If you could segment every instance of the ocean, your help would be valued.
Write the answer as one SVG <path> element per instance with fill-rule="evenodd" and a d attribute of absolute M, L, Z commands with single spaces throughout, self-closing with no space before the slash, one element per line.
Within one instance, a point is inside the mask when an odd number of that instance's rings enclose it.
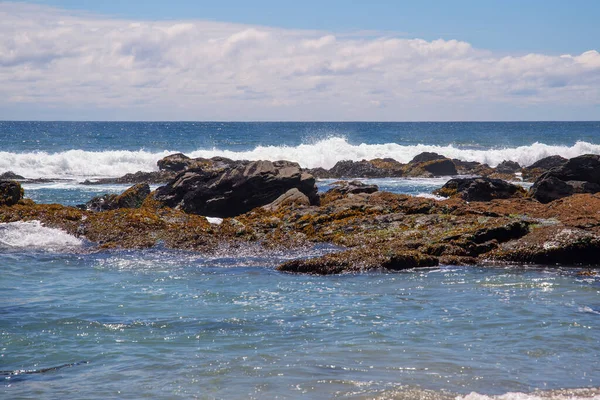
<path fill-rule="evenodd" d="M 393 273 L 365 273 L 323 277 L 286 274 L 273 269 L 283 261 L 335 251 L 336 247 L 322 243 L 307 251 L 272 252 L 255 246 L 231 249 L 225 246 L 212 256 L 157 247 L 146 250 L 97 250 L 93 244 L 36 222 L 0 223 L 0 399 L 82 398 L 223 399 L 332 399 L 600 399 L 600 277 L 580 275 L 578 267 L 521 265 L 460 267 L 450 265 Z M 127 185 L 81 185 L 82 181 L 157 169 L 156 160 L 178 151 L 192 157 L 224 156 L 236 159 L 291 160 L 305 167 L 332 167 L 337 161 L 390 157 L 405 163 L 423 151 L 433 151 L 450 157 L 496 165 L 507 159 L 525 166 L 555 153 L 568 158 L 587 153 L 600 154 L 600 122 L 295 123 L 289 122 L 0 122 L 0 174 L 9 170 L 28 178 L 51 178 L 50 182 L 24 184 L 25 196 L 41 203 L 80 204 L 101 193 L 121 193 Z M 426 197 L 449 178 L 419 179 L 390 178 L 367 180 L 389 191 Z M 318 181 L 319 190 L 327 190 L 331 181 Z"/>

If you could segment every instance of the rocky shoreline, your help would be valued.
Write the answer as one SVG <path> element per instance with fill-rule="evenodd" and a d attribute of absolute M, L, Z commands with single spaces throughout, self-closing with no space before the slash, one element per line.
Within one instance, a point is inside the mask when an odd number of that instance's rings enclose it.
<path fill-rule="evenodd" d="M 585 265 L 597 267 L 600 250 L 600 155 L 586 155 L 569 159 L 550 157 L 524 169 L 509 161 L 492 168 L 484 164 L 452 160 L 434 153 L 422 153 L 406 165 L 387 159 L 339 162 L 330 170 L 307 170 L 289 161 L 237 161 L 216 157 L 212 159 L 191 159 L 179 153 L 158 161 L 159 171 L 128 182 L 136 184 L 122 194 L 101 196 L 78 208 L 53 204 L 37 204 L 25 198 L 17 178 L 10 176 L 0 177 L 0 222 L 40 220 L 46 226 L 59 228 L 93 243 L 99 248 L 147 248 L 160 244 L 170 248 L 212 253 L 225 246 L 237 247 L 253 243 L 272 249 L 309 247 L 317 243 L 331 243 L 341 247 L 340 251 L 315 258 L 289 261 L 277 267 L 281 271 L 296 273 L 329 274 L 378 270 L 399 270 L 444 264 L 455 265 L 514 263 Z M 382 192 L 375 186 L 355 181 L 341 181 L 326 193 L 317 193 L 315 178 L 429 177 L 446 175 L 473 175 L 451 180 L 435 193 L 448 199 L 439 200 Z M 529 191 L 502 179 L 515 180 L 519 176 L 534 183 Z M 151 193 L 147 183 L 157 177 L 166 184 Z M 212 223 L 205 217 L 220 217 L 219 224 Z"/>

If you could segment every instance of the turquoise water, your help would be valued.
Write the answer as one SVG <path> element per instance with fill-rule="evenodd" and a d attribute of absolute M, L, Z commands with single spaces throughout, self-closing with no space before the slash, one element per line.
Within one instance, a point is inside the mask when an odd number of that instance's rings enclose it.
<path fill-rule="evenodd" d="M 319 255 L 336 249 L 326 245 L 285 253 L 270 253 L 257 247 L 227 248 L 212 256 L 157 248 L 143 251 L 96 251 L 93 244 L 32 222 L 0 225 L 0 398 L 15 399 L 63 398 L 242 399 L 250 398 L 439 399 L 477 399 L 600 398 L 600 277 L 581 277 L 579 268 L 520 266 L 443 267 L 403 272 L 314 277 L 279 273 L 273 268 L 287 259 Z M 10 169 L 27 177 L 49 177 L 67 179 L 43 184 L 24 184 L 26 196 L 40 203 L 80 204 L 101 193 L 121 193 L 128 185 L 80 185 L 84 179 L 155 170 L 157 159 L 176 150 L 195 156 L 225 155 L 234 158 L 292 159 L 306 166 L 330 166 L 338 160 L 391 156 L 405 163 L 421 151 L 437 151 L 448 156 L 494 164 L 508 158 L 526 165 L 546 155 L 559 154 L 569 157 L 590 152 L 600 154 L 600 123 L 446 123 L 394 124 L 360 123 L 282 124 L 0 122 L 0 174 Z M 392 192 L 424 196 L 443 184 L 447 178 L 366 180 Z M 328 190 L 331 180 L 318 181 L 320 190 Z M 576 388 L 594 388 L 586 393 Z M 569 392 L 547 390 L 576 389 Z"/>

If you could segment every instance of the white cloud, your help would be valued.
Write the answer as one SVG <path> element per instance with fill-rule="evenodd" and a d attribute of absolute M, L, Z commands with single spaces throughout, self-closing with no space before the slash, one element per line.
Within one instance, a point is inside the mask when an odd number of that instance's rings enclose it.
<path fill-rule="evenodd" d="M 553 119 L 553 115 L 543 116 L 544 111 L 564 105 L 596 108 L 595 118 L 600 118 L 600 55 L 595 49 L 579 55 L 498 55 L 457 40 L 437 40 L 407 39 L 390 36 L 337 34 L 333 32 L 301 31 L 203 21 L 132 21 L 66 11 L 47 7 L 0 2 L 0 105 L 0 112 L 22 103 L 36 109 L 55 109 L 59 118 L 77 118 L 76 110 L 91 110 L 101 117 L 106 110 L 122 110 L 133 119 L 330 119 L 385 119 L 389 120 L 420 119 L 477 119 L 476 110 L 482 107 L 533 107 L 545 119 Z M 5 111 L 0 117 L 10 118 Z M 463 114 L 452 114 L 460 109 Z"/>

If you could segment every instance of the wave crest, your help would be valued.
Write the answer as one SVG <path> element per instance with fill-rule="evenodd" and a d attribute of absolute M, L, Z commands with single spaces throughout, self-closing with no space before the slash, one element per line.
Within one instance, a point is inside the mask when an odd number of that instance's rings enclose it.
<path fill-rule="evenodd" d="M 364 159 L 391 158 L 403 163 L 407 163 L 418 154 L 425 152 L 434 152 L 465 161 L 476 161 L 487 164 L 493 167 L 505 160 L 518 162 L 522 166 L 527 166 L 543 158 L 554 155 L 570 158 L 585 154 L 600 154 L 600 145 L 579 141 L 572 146 L 560 145 L 552 145 L 536 142 L 530 145 L 508 148 L 476 149 L 461 148 L 453 145 L 400 145 L 395 143 L 351 145 L 344 137 L 332 137 L 312 143 L 295 146 L 258 146 L 248 151 L 235 151 L 224 149 L 201 149 L 186 153 L 191 157 L 208 157 L 221 156 L 233 159 L 260 160 L 286 160 L 298 162 L 302 167 L 310 168 L 321 167 L 329 169 L 338 161 L 347 160 L 359 161 Z M 113 150 L 96 152 L 79 150 L 70 150 L 65 152 L 55 153 L 36 152 L 24 153 L 0 152 L 0 173 L 9 170 L 29 178 L 54 178 L 83 179 L 91 177 L 114 177 L 139 171 L 157 171 L 156 161 L 177 151 L 150 152 L 142 150 L 137 151 Z"/>

